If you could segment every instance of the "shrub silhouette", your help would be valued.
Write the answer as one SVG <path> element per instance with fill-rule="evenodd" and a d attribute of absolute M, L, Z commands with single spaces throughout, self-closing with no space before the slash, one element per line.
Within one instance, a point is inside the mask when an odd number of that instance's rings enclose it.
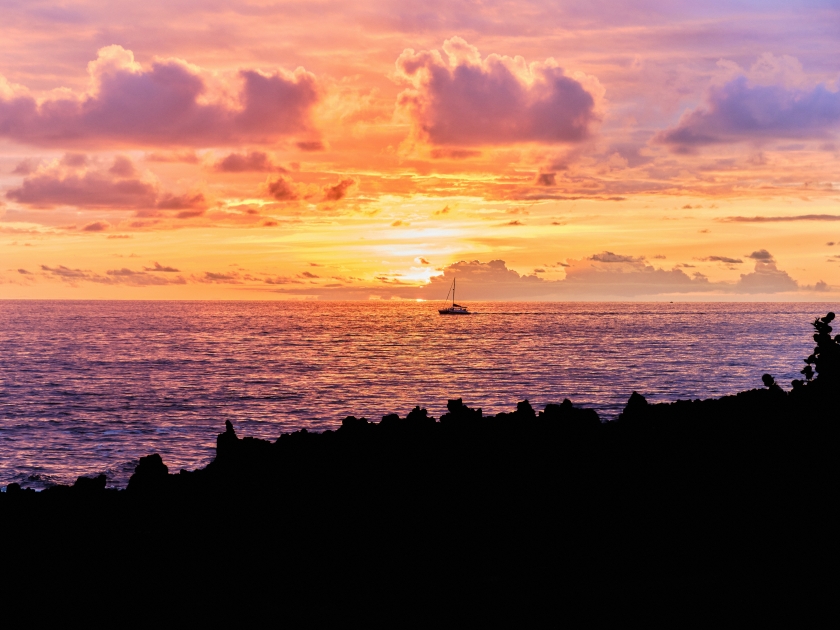
<path fill-rule="evenodd" d="M 806 380 L 793 380 L 792 385 L 795 391 L 817 391 L 821 393 L 836 392 L 840 379 L 840 335 L 831 338 L 832 328 L 829 323 L 835 319 L 835 313 L 829 312 L 825 317 L 815 319 L 812 325 L 815 329 L 814 340 L 817 344 L 812 354 L 805 359 L 806 366 L 801 371 Z"/>

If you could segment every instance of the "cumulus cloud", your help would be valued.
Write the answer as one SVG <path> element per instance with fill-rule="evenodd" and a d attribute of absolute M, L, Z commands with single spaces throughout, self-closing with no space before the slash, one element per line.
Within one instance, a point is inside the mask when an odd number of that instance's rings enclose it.
<path fill-rule="evenodd" d="M 689 151 L 695 147 L 714 144 L 766 139 L 801 139 L 824 138 L 840 128 L 840 92 L 830 89 L 825 83 L 805 88 L 796 85 L 774 84 L 762 84 L 757 77 L 741 74 L 723 85 L 710 88 L 704 105 L 686 112 L 675 127 L 660 132 L 654 138 L 655 142 L 669 145 L 678 151 Z"/>
<path fill-rule="evenodd" d="M 748 274 L 742 274 L 735 287 L 736 292 L 749 293 L 774 293 L 799 290 L 798 283 L 788 275 L 785 271 L 778 269 L 775 262 L 761 262 L 759 258 L 755 266 L 755 271 Z M 765 253 L 765 250 L 760 250 Z"/>
<path fill-rule="evenodd" d="M 530 274 L 521 274 L 509 268 L 504 260 L 478 261 L 460 261 L 440 269 L 444 273 L 430 278 L 428 285 L 414 286 L 393 274 L 378 276 L 380 287 L 351 286 L 335 287 L 311 284 L 304 287 L 276 288 L 278 292 L 299 295 L 319 296 L 330 299 L 366 299 L 370 297 L 411 299 L 442 300 L 451 286 L 453 280 L 457 280 L 458 301 L 499 300 L 585 300 L 634 299 L 661 296 L 681 296 L 769 294 L 804 290 L 825 291 L 824 284 L 800 287 L 786 272 L 777 268 L 775 263 L 758 261 L 754 272 L 742 275 L 738 281 L 711 281 L 699 271 L 688 275 L 683 269 L 692 265 L 681 265 L 668 270 L 656 267 L 640 258 L 613 254 L 606 256 L 596 255 L 551 266 L 564 268 L 565 279 L 548 280 L 537 275 L 546 272 L 544 267 L 537 268 Z M 290 284 L 290 278 L 284 278 L 270 284 Z"/>
<path fill-rule="evenodd" d="M 596 79 L 580 74 L 570 76 L 553 59 L 529 64 L 521 57 L 512 58 L 493 54 L 482 59 L 478 49 L 457 36 L 443 43 L 444 55 L 437 50 L 416 52 L 407 48 L 396 61 L 397 75 L 412 86 L 399 96 L 399 106 L 411 115 L 420 134 L 433 144 L 465 147 L 526 142 L 551 143 L 581 141 L 589 135 L 593 124 L 598 120 L 595 97 L 600 95 L 601 89 Z"/>
<path fill-rule="evenodd" d="M 209 73 L 178 59 L 157 59 L 146 69 L 136 62 L 131 51 L 113 45 L 100 49 L 97 60 L 88 65 L 91 88 L 83 94 L 60 94 L 40 102 L 26 93 L 0 93 L 0 136 L 24 143 L 45 146 L 94 146 L 126 144 L 152 146 L 205 146 L 246 142 L 257 143 L 268 142 L 281 136 L 310 130 L 310 110 L 320 96 L 315 76 L 300 68 L 292 73 L 280 71 L 269 74 L 254 70 L 241 70 L 226 81 L 224 90 L 212 90 Z"/>
<path fill-rule="evenodd" d="M 220 172 L 255 172 L 278 171 L 285 172 L 285 169 L 275 164 L 267 153 L 258 151 L 253 151 L 245 154 L 231 153 L 214 164 L 214 169 Z"/>

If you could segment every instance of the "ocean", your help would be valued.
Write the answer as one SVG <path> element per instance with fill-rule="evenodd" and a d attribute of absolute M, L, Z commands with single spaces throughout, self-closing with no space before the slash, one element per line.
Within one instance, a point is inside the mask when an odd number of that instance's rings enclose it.
<path fill-rule="evenodd" d="M 78 475 L 107 474 L 109 486 L 124 487 L 139 457 L 158 451 L 172 472 L 203 466 L 213 458 L 216 436 L 230 419 L 239 434 L 275 440 L 284 431 L 335 429 L 348 414 L 379 421 L 387 413 L 406 414 L 417 404 L 439 418 L 451 397 L 491 414 L 515 409 L 516 402 L 527 398 L 537 410 L 568 398 L 578 405 L 595 408 L 603 420 L 615 419 L 634 390 L 654 402 L 714 397 L 758 387 L 766 371 L 787 389 L 813 347 L 811 321 L 839 305 L 822 303 L 471 303 L 472 317 L 441 317 L 436 304 L 412 302 L 314 302 L 0 301 L 0 487 L 15 481 L 34 489 L 74 481 Z"/>

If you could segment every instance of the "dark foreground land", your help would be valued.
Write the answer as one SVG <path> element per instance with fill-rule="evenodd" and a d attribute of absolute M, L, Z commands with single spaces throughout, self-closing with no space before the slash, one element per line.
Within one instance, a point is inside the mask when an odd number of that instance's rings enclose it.
<path fill-rule="evenodd" d="M 651 405 L 635 392 L 617 422 L 602 423 L 594 411 L 574 407 L 568 400 L 536 413 L 525 400 L 511 413 L 488 417 L 454 399 L 438 421 L 417 407 L 404 418 L 390 414 L 377 423 L 348 416 L 337 431 L 287 433 L 274 442 L 238 437 L 230 423 L 218 438 L 216 459 L 204 469 L 171 474 L 157 454 L 142 458 L 126 491 L 106 490 L 104 476 L 36 493 L 13 485 L 0 497 L 0 532 L 6 598 L 50 585 L 49 601 L 95 602 L 123 597 L 137 605 L 135 615 L 165 605 L 196 606 L 206 613 L 224 605 L 271 613 L 276 620 L 291 620 L 293 608 L 307 619 L 365 616 L 422 625 L 511 614 L 521 619 L 538 612 L 564 619 L 591 620 L 605 613 L 629 619 L 629 602 L 649 622 L 676 606 L 683 621 L 707 614 L 721 624 L 731 608 L 792 611 L 799 616 L 836 598 L 838 466 L 840 411 L 840 335 L 831 338 L 831 314 L 814 322 L 817 348 L 791 391 L 784 391 L 765 374 L 765 387 L 718 399 Z M 458 611 L 441 618 L 444 605 Z"/>

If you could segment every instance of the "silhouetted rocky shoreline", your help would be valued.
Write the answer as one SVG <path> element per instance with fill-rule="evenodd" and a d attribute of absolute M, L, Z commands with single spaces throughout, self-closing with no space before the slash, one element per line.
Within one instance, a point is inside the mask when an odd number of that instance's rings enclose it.
<path fill-rule="evenodd" d="M 794 591 L 807 582 L 813 597 L 819 593 L 817 576 L 833 567 L 836 523 L 838 422 L 840 418 L 840 335 L 831 338 L 831 314 L 814 322 L 816 348 L 789 392 L 764 375 L 764 387 L 717 399 L 651 404 L 635 391 L 617 421 L 602 423 L 594 410 L 577 408 L 567 400 L 537 412 L 524 400 L 512 412 L 488 416 L 453 399 L 447 413 L 437 420 L 419 408 L 375 422 L 350 416 L 334 431 L 285 433 L 274 442 L 238 436 L 230 422 L 218 437 L 216 459 L 203 469 L 172 474 L 157 453 L 142 458 L 125 491 L 106 489 L 104 476 L 36 492 L 11 485 L 0 497 L 0 531 L 6 544 L 5 564 L 23 583 L 48 573 L 59 583 L 117 575 L 136 589 L 178 599 L 213 597 L 219 580 L 251 597 L 290 602 L 319 593 L 351 593 L 357 609 L 419 623 L 433 601 L 450 598 L 462 608 L 473 602 L 485 614 L 509 609 L 511 593 L 524 592 L 569 612 L 582 595 L 632 596 L 636 604 L 665 597 L 675 602 L 712 591 L 712 607 L 761 593 Z M 371 600 L 372 594 L 401 604 L 397 611 Z M 178 585 L 163 586 L 163 575 Z"/>

